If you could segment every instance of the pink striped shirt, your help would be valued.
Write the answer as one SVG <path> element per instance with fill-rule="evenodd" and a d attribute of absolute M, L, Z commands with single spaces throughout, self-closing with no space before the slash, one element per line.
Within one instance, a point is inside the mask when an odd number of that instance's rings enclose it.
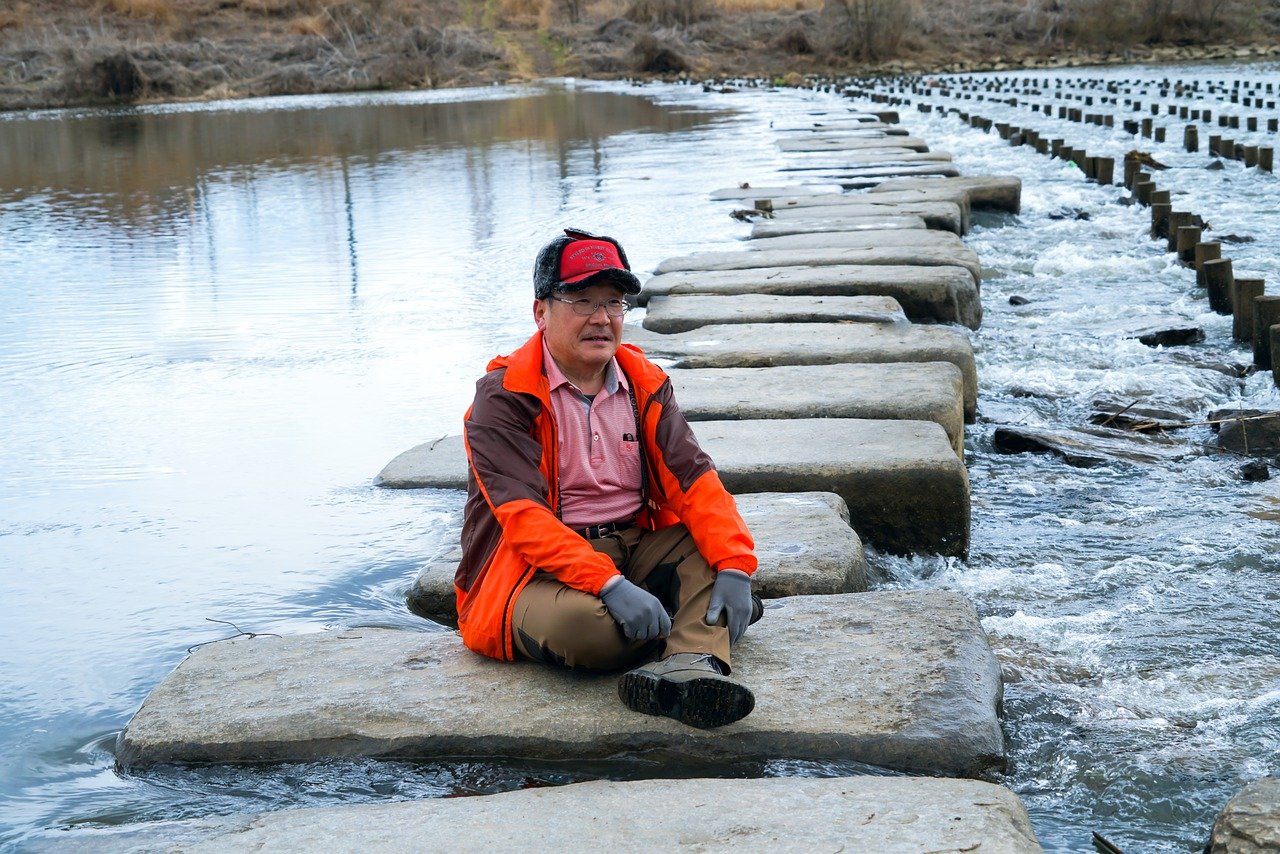
<path fill-rule="evenodd" d="M 544 361 L 551 391 L 552 410 L 557 426 L 559 445 L 560 510 L 562 519 L 571 529 L 631 519 L 641 507 L 641 462 L 635 415 L 630 398 L 628 381 L 614 359 L 607 367 L 604 388 L 589 401 L 562 373 L 544 344 Z"/>

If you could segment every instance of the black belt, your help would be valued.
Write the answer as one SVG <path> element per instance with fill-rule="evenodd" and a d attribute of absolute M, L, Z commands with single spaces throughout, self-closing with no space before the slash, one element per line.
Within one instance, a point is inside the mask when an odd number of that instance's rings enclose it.
<path fill-rule="evenodd" d="M 600 538 L 618 531 L 622 531 L 634 527 L 634 523 L 628 520 L 596 525 L 580 529 L 574 529 L 577 534 L 588 540 Z"/>

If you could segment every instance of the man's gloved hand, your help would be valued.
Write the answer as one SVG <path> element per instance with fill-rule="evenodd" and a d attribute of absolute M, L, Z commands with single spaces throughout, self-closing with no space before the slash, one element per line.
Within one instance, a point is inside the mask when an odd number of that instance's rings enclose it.
<path fill-rule="evenodd" d="M 599 595 L 609 613 L 619 625 L 627 639 L 647 641 L 669 635 L 671 630 L 671 620 L 664 607 L 656 597 L 624 578 L 608 583 Z"/>
<path fill-rule="evenodd" d="M 748 574 L 739 570 L 725 569 L 717 573 L 712 591 L 709 608 L 704 621 L 709 625 L 715 625 L 723 612 L 726 616 L 731 644 L 736 644 L 749 624 L 752 613 L 751 588 L 751 579 Z"/>

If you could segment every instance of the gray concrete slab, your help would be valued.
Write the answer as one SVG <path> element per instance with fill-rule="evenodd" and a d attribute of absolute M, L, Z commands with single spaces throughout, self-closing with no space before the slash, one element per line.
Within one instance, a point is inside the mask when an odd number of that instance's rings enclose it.
<path fill-rule="evenodd" d="M 742 182 L 745 186 L 720 189 L 712 192 L 709 197 L 712 201 L 749 201 L 777 196 L 822 194 L 827 193 L 839 193 L 843 190 L 838 182 L 832 181 L 822 176 L 797 176 L 803 178 L 800 183 L 782 186 L 761 184 L 749 181 Z"/>
<path fill-rule="evenodd" d="M 924 152 L 929 150 L 927 143 L 921 139 L 909 136 L 860 136 L 852 132 L 845 134 L 821 134 L 797 135 L 779 139 L 777 144 L 783 152 L 847 151 L 872 149 L 890 146 L 897 148 Z"/>
<path fill-rule="evenodd" d="M 824 194 L 800 193 L 790 196 L 779 196 L 772 199 L 775 215 L 784 210 L 807 208 L 873 204 L 880 203 L 916 204 L 928 202 L 950 202 L 960 207 L 961 228 L 958 233 L 962 235 L 968 232 L 970 225 L 970 195 L 967 188 L 945 184 L 946 179 L 927 180 L 923 179 L 900 179 L 917 181 L 929 184 L 927 188 L 890 189 L 880 186 L 873 192 L 853 192 L 828 195 Z M 915 212 L 899 208 L 900 212 Z"/>
<path fill-rule="evenodd" d="M 51 832 L 33 842 L 33 851 L 91 851 L 105 854 L 160 850 L 237 854 L 245 851 L 296 852 L 449 851 L 486 853 L 512 850 L 558 852 L 647 849 L 655 851 L 699 850 L 982 852 L 986 854 L 1031 854 L 1041 851 L 1024 808 L 1012 792 L 994 784 L 971 780 L 871 776 L 836 778 L 703 779 L 590 782 L 513 791 L 486 796 L 319 808 Z"/>
<path fill-rule="evenodd" d="M 847 504 L 832 492 L 745 494 L 734 497 L 755 541 L 759 567 L 754 576 L 753 591 L 766 600 L 789 596 L 861 592 L 867 589 L 865 556 L 862 543 L 850 525 Z M 453 586 L 456 569 L 461 560 L 460 523 L 452 533 L 454 543 L 424 566 L 406 596 L 411 612 L 456 628 L 456 606 Z M 463 500 L 459 495 L 459 515 Z"/>
<path fill-rule="evenodd" d="M 880 150 L 870 149 L 854 151 L 830 153 L 826 152 L 796 153 L 789 155 L 787 165 L 780 167 L 779 171 L 786 173 L 817 169 L 842 168 L 850 166 L 877 164 L 914 164 L 932 162 L 950 162 L 953 158 L 949 152 L 941 151 L 916 151 L 908 149 L 886 149 Z"/>
<path fill-rule="evenodd" d="M 761 323 L 706 326 L 689 332 L 664 335 L 633 327 L 624 329 L 624 339 L 643 348 L 650 356 L 672 360 L 676 368 L 732 368 L 853 363 L 920 362 L 950 362 L 959 368 L 964 379 L 965 418 L 971 422 L 976 414 L 977 378 L 972 346 L 966 333 L 954 327 L 890 324 Z"/>
<path fill-rule="evenodd" d="M 1273 854 L 1280 851 L 1280 777 L 1272 776 L 1252 782 L 1230 800 L 1216 819 L 1206 854 Z"/>
<path fill-rule="evenodd" d="M 981 325 L 982 309 L 977 286 L 968 270 L 952 266 L 924 267 L 877 265 L 837 265 L 824 267 L 786 267 L 716 272 L 678 272 L 649 278 L 638 298 L 644 304 L 660 296 L 684 294 L 737 295 L 756 293 L 787 295 L 888 295 L 897 300 L 911 321 L 957 323 L 976 329 Z"/>
<path fill-rule="evenodd" d="M 852 131 L 871 131 L 892 136 L 896 135 L 901 136 L 908 134 L 908 130 L 900 125 L 881 122 L 873 120 L 869 121 L 855 116 L 824 116 L 822 117 L 812 117 L 807 121 L 800 120 L 786 121 L 774 125 L 771 129 L 776 133 L 796 134 L 805 133 L 826 133 Z"/>
<path fill-rule="evenodd" d="M 897 192 L 918 190 L 935 191 L 940 184 L 949 189 L 955 188 L 962 189 L 968 196 L 971 208 L 1004 210 L 1016 214 L 1020 209 L 1021 180 L 1012 176 L 969 176 L 942 178 L 904 178 L 887 181 L 879 185 L 873 192 Z"/>
<path fill-rule="evenodd" d="M 964 459 L 964 389 L 961 371 L 948 361 L 923 363 L 853 364 L 786 366 L 777 367 L 674 370 L 668 372 L 682 410 L 689 421 L 779 418 L 855 418 L 933 421 L 942 427 L 958 457 Z"/>
<path fill-rule="evenodd" d="M 836 217 L 828 219 L 810 220 L 792 220 L 764 219 L 754 222 L 750 236 L 754 239 L 799 234 L 839 231 L 859 231 L 920 230 L 928 227 L 923 218 L 917 215 L 873 215 L 862 217 Z"/>
<path fill-rule="evenodd" d="M 996 713 L 1001 694 L 1000 670 L 972 606 L 962 595 L 940 591 L 893 591 L 775 599 L 734 650 L 734 674 L 755 691 L 755 712 L 734 724 L 710 731 L 691 728 L 670 719 L 633 713 L 619 703 L 614 675 L 591 676 L 527 662 L 499 662 L 469 652 L 452 631 L 359 628 L 282 637 L 241 637 L 198 648 L 152 691 L 118 738 L 115 758 L 126 772 L 163 764 L 309 761 L 358 756 L 585 761 L 639 755 L 650 761 L 678 758 L 681 762 L 775 759 L 850 760 L 939 775 L 977 776 L 1004 762 L 1004 743 Z"/>
<path fill-rule="evenodd" d="M 834 491 L 848 504 L 851 522 L 862 541 L 893 553 L 936 553 L 962 556 L 968 549 L 970 514 L 967 471 L 957 457 L 942 426 L 930 421 L 819 418 L 803 419 L 704 421 L 691 425 L 703 448 L 714 461 L 722 483 L 733 493 Z M 465 489 L 468 469 L 460 436 L 450 436 L 421 444 L 398 455 L 384 467 L 374 482 L 382 487 Z"/>
<path fill-rule="evenodd" d="M 781 222 L 842 219 L 884 215 L 912 215 L 922 217 L 928 228 L 948 231 L 963 236 L 968 218 L 960 204 L 952 202 L 906 202 L 896 201 L 881 203 L 862 195 L 841 195 L 826 198 L 845 199 L 850 201 L 836 204 L 794 207 L 787 204 L 775 205 L 773 220 Z"/>
<path fill-rule="evenodd" d="M 967 269 L 977 285 L 981 277 L 981 266 L 976 254 L 964 247 L 918 245 L 900 246 L 877 246 L 855 245 L 850 247 L 781 249 L 746 251 L 714 251 L 667 258 L 654 269 L 655 276 L 670 272 L 739 270 L 767 267 L 853 265 L 920 266 L 952 266 Z M 777 240 L 789 240 L 793 238 L 773 238 Z M 930 230 L 918 233 L 929 234 Z"/>
<path fill-rule="evenodd" d="M 658 333 L 673 333 L 687 331 L 703 326 L 727 323 L 792 322 L 907 322 L 902 307 L 894 298 L 885 296 L 786 296 L 762 294 L 748 294 L 739 296 L 705 295 L 669 295 L 652 298 L 647 303 L 647 311 L 643 323 L 644 328 Z"/>
<path fill-rule="evenodd" d="M 964 244 L 960 237 L 951 232 L 927 229 L 898 229 L 879 232 L 867 231 L 832 231 L 749 239 L 743 246 L 750 251 L 793 250 L 815 249 L 820 250 L 845 249 L 921 249 L 951 253 L 958 264 L 981 271 L 980 259 L 974 251 Z"/>

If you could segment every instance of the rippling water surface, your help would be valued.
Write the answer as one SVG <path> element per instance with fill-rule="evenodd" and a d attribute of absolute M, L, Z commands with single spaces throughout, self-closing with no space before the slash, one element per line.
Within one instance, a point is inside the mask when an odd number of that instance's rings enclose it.
<path fill-rule="evenodd" d="M 348 625 L 422 626 L 403 609 L 402 591 L 451 534 L 461 504 L 456 493 L 375 490 L 370 479 L 399 450 L 454 431 L 484 361 L 528 335 L 532 254 L 559 226 L 575 224 L 619 236 L 641 271 L 670 255 L 730 246 L 748 231 L 706 193 L 739 181 L 778 184 L 783 164 L 768 124 L 846 107 L 837 95 L 795 92 L 720 95 L 689 88 L 568 84 L 423 95 L 326 97 L 119 111 L 0 116 L 0 424 L 0 592 L 3 596 L 0 720 L 0 843 L 12 844 L 51 827 L 541 786 L 601 775 L 624 777 L 699 773 L 707 770 L 364 762 L 115 775 L 110 751 L 115 732 L 191 645 L 244 631 L 294 633 Z M 986 321 L 975 337 L 982 386 L 980 422 L 968 429 L 975 540 L 971 561 L 875 559 L 882 585 L 960 589 L 975 601 L 1004 665 L 1013 786 L 1049 850 L 1088 851 L 1091 829 L 1137 851 L 1198 851 L 1221 804 L 1246 781 L 1277 770 L 1280 652 L 1277 584 L 1280 489 L 1237 479 L 1238 459 L 1200 453 L 1174 463 L 1077 469 L 1044 457 L 994 455 L 989 442 L 995 423 L 1081 423 L 1095 398 L 1167 400 L 1200 415 L 1220 406 L 1277 406 L 1267 375 L 1242 379 L 1211 367 L 1249 361 L 1182 269 L 1146 237 L 1147 211 L 1120 205 L 1122 191 L 1084 184 L 1076 170 L 941 116 L 903 111 L 903 122 L 969 173 L 1014 173 L 1025 181 L 1021 216 L 983 216 L 968 240 L 984 260 Z M 1160 177 L 1220 230 L 1257 238 L 1224 253 L 1275 283 L 1277 179 L 1233 164 L 1210 173 L 1207 158 L 1147 144 L 1174 168 Z M 1097 333 L 1104 323 L 1154 312 L 1184 316 L 1206 328 L 1205 344 L 1157 350 Z M 1133 136 L 964 100 L 964 109 L 1060 135 L 1095 154 L 1124 153 Z M 1100 75 L 1276 79 L 1266 67 L 1110 70 Z M 781 761 L 724 774 L 831 774 L 865 769 Z M 1209 442 L 1208 428 L 1191 428 L 1187 445 Z"/>

